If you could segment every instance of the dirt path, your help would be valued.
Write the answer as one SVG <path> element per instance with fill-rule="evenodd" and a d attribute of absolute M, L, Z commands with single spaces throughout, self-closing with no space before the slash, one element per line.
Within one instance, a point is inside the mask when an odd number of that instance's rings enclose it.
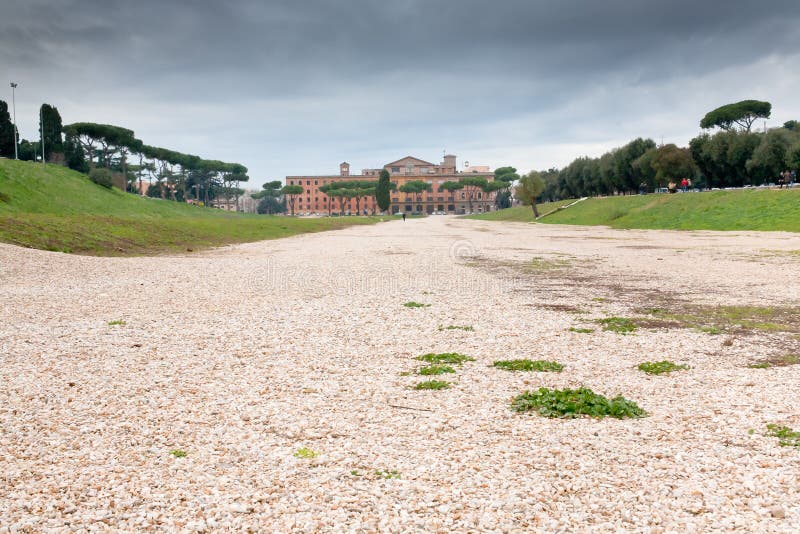
<path fill-rule="evenodd" d="M 237 246 L 177 257 L 125 258 L 77 257 L 0 245 L 0 530 L 200 530 L 533 531 L 658 531 L 727 530 L 795 533 L 800 527 L 800 451 L 765 435 L 769 422 L 800 429 L 800 364 L 754 369 L 746 365 L 800 352 L 800 237 L 794 234 L 639 231 L 486 222 L 433 217 Z M 635 400 L 650 416 L 636 420 L 550 419 L 511 412 L 509 399 L 529 388 L 581 386 Z M 417 354 L 456 351 L 476 358 L 446 378 L 454 387 L 440 391 L 415 391 Z M 494 360 L 515 358 L 556 360 L 565 365 L 563 373 L 510 373 L 489 367 Z M 608 316 L 635 317 L 644 326 L 629 336 L 602 330 L 594 321 Z M 692 366 L 688 371 L 650 377 L 635 368 L 641 361 L 665 359 Z M 315 458 L 295 457 L 300 448 L 319 453 Z M 572 327 L 595 329 L 589 335 L 568 331 Z M 474 331 L 446 330 L 446 326 L 472 326 Z M 408 300 L 431 306 L 404 308 Z"/>

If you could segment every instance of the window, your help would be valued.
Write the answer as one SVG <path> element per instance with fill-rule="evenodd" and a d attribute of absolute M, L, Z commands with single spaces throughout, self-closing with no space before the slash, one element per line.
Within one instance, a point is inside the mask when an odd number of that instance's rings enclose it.
<path fill-rule="evenodd" d="M 310 180 L 307 180 L 307 185 L 310 185 Z"/>
<path fill-rule="evenodd" d="M 318 180 L 314 180 L 314 185 L 318 185 Z"/>
<path fill-rule="evenodd" d="M 400 168 L 398 167 L 391 167 L 391 172 L 394 173 L 398 173 L 400 172 Z"/>
<path fill-rule="evenodd" d="M 462 192 L 461 194 L 461 198 L 463 201 L 466 197 L 465 192 Z"/>
<path fill-rule="evenodd" d="M 290 183 L 290 185 L 294 185 L 294 180 L 291 180 Z"/>

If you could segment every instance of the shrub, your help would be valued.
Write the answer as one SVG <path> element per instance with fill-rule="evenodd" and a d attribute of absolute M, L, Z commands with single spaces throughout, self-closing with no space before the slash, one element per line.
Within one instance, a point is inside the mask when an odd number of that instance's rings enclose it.
<path fill-rule="evenodd" d="M 512 410 L 520 412 L 535 411 L 544 417 L 559 418 L 572 418 L 584 415 L 599 418 L 608 416 L 621 419 L 626 417 L 635 418 L 647 416 L 646 412 L 635 403 L 620 396 L 610 399 L 598 394 L 587 388 L 555 390 L 541 388 L 536 392 L 526 392 L 514 398 L 511 406 Z"/>
<path fill-rule="evenodd" d="M 112 174 L 110 170 L 105 168 L 93 168 L 89 173 L 89 179 L 93 182 L 99 185 L 110 189 L 113 184 L 113 179 Z"/>
<path fill-rule="evenodd" d="M 492 366 L 509 371 L 528 371 L 551 372 L 560 372 L 564 366 L 554 361 L 538 360 L 534 361 L 527 359 L 519 359 L 513 360 L 495 361 Z"/>
<path fill-rule="evenodd" d="M 638 369 L 648 374 L 655 374 L 657 375 L 665 373 L 669 373 L 673 371 L 689 369 L 689 366 L 685 365 L 678 365 L 672 362 L 664 360 L 659 362 L 645 362 L 638 365 Z"/>

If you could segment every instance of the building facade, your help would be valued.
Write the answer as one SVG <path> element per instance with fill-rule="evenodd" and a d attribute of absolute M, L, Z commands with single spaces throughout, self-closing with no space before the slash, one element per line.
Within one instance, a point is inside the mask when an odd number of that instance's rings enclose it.
<path fill-rule="evenodd" d="M 405 157 L 376 169 L 363 169 L 360 175 L 351 175 L 349 162 L 340 163 L 339 175 L 297 176 L 286 176 L 285 185 L 300 185 L 306 190 L 295 199 L 295 213 L 300 215 L 353 214 L 371 214 L 378 211 L 374 197 L 350 198 L 329 197 L 318 189 L 322 186 L 335 182 L 356 181 L 377 181 L 381 170 L 386 170 L 396 187 L 391 193 L 391 213 L 452 213 L 456 214 L 477 213 L 494 210 L 495 192 L 486 193 L 478 188 L 470 187 L 451 192 L 440 187 L 446 182 L 456 182 L 469 176 L 482 178 L 492 182 L 495 174 L 483 166 L 467 168 L 469 172 L 458 172 L 455 155 L 445 155 L 441 164 L 436 164 L 410 156 Z M 431 184 L 431 191 L 420 194 L 403 193 L 398 189 L 410 181 L 423 181 Z"/>

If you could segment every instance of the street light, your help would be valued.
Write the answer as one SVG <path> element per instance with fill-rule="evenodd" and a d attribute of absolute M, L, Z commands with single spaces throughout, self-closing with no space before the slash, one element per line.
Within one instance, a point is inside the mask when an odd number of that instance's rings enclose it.
<path fill-rule="evenodd" d="M 13 120 L 14 140 L 15 156 L 15 160 L 18 160 L 18 148 L 17 150 L 18 138 L 15 115 L 15 89 L 18 84 L 11 81 L 10 85 L 12 89 L 12 98 Z"/>

